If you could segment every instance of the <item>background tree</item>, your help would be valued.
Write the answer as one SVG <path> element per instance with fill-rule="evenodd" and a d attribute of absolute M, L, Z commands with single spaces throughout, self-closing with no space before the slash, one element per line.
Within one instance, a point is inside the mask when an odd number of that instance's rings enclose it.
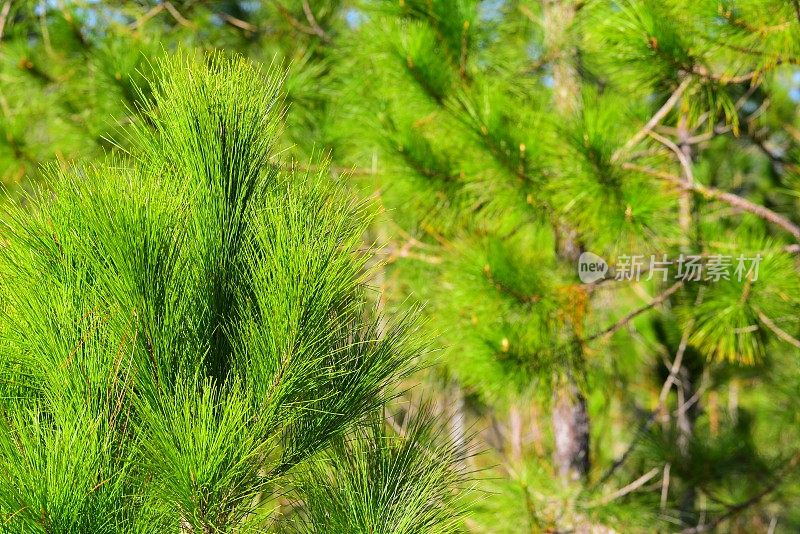
<path fill-rule="evenodd" d="M 369 171 L 360 173 L 365 190 L 379 197 L 386 208 L 384 223 L 398 239 L 387 251 L 392 262 L 386 286 L 396 305 L 424 301 L 445 347 L 448 371 L 465 387 L 470 419 L 481 421 L 506 481 L 500 484 L 505 499 L 486 500 L 473 517 L 486 531 L 499 532 L 498 514 L 507 514 L 508 532 L 520 532 L 519 514 L 528 512 L 529 529 L 602 528 L 704 531 L 723 525 L 765 529 L 798 524 L 791 507 L 797 451 L 793 430 L 775 435 L 771 405 L 793 406 L 793 398 L 775 387 L 795 365 L 798 352 L 797 188 L 792 158 L 797 111 L 793 67 L 798 57 L 798 15 L 791 2 L 748 1 L 484 2 L 363 2 L 363 21 L 342 46 L 337 74 L 341 105 L 332 110 L 351 127 L 340 129 L 340 156 Z M 762 258 L 757 278 L 688 281 L 676 269 L 680 255 L 698 254 L 707 270 L 719 256 Z M 609 279 L 583 285 L 577 278 L 577 257 L 587 249 L 611 261 Z M 672 258 L 671 270 L 630 281 L 631 256 Z M 565 487 L 558 478 L 580 481 Z"/>

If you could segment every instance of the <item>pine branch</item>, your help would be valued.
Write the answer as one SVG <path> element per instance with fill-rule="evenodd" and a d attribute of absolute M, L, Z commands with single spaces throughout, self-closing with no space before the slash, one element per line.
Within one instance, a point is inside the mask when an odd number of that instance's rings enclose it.
<path fill-rule="evenodd" d="M 796 240 L 800 241 L 800 227 L 785 217 L 764 206 L 757 204 L 737 195 L 697 183 L 689 184 L 680 177 L 660 170 L 628 163 L 623 163 L 623 168 L 650 175 L 683 188 L 696 192 L 708 199 L 719 200 L 744 211 L 755 215 L 783 229 L 792 235 Z"/>
<path fill-rule="evenodd" d="M 467 67 L 469 36 L 469 21 L 465 21 L 463 25 L 460 54 L 459 55 L 459 74 L 463 82 L 468 82 L 469 80 L 467 71 Z"/>
<path fill-rule="evenodd" d="M 171 2 L 167 1 L 162 4 L 172 17 L 181 25 L 189 28 L 194 27 L 193 23 L 181 15 L 181 13 L 175 8 Z"/>
<path fill-rule="evenodd" d="M 231 25 L 238 28 L 248 32 L 256 33 L 259 29 L 258 27 L 246 21 L 240 19 L 229 14 L 221 11 L 218 15 L 226 22 Z"/>
<path fill-rule="evenodd" d="M 765 497 L 780 487 L 786 476 L 790 473 L 800 460 L 800 453 L 796 453 L 787 463 L 773 481 L 762 490 L 745 500 L 729 507 L 727 511 L 710 522 L 682 530 L 680 534 L 698 534 L 711 531 L 722 523 L 748 508 L 758 503 Z"/>
<path fill-rule="evenodd" d="M 164 10 L 164 4 L 158 4 L 146 12 L 143 16 L 139 18 L 135 21 L 128 25 L 129 29 L 134 30 L 141 27 L 149 20 L 157 15 Z"/>
<path fill-rule="evenodd" d="M 141 17 L 128 26 L 131 30 L 135 30 L 143 26 L 148 21 L 156 16 L 163 11 L 166 10 L 174 20 L 175 19 L 180 25 L 191 28 L 195 25 L 183 16 L 174 6 L 171 2 L 167 1 L 154 6 Z"/>
<path fill-rule="evenodd" d="M 599 480 L 596 485 L 601 485 L 611 477 L 625 462 L 631 455 L 639 441 L 650 428 L 665 405 L 669 392 L 674 384 L 682 365 L 683 358 L 688 345 L 689 337 L 694 326 L 694 320 L 691 320 L 684 330 L 675 358 L 671 364 L 669 370 L 669 374 L 662 386 L 659 396 L 659 400 L 657 406 L 653 409 L 637 431 L 633 439 L 621 456 L 609 468 Z M 702 296 L 702 291 L 698 296 L 698 304 Z"/>
<path fill-rule="evenodd" d="M 669 139 L 653 131 L 649 131 L 648 135 L 668 148 L 676 155 L 684 172 L 684 179 L 689 183 L 694 183 L 694 178 L 691 161 L 684 151 Z"/>
<path fill-rule="evenodd" d="M 330 38 L 317 23 L 309 6 L 307 0 L 303 0 L 303 9 L 307 19 L 312 26 L 306 26 L 294 17 L 288 9 L 280 2 L 275 1 L 275 6 L 277 7 L 281 14 L 287 21 L 292 26 L 297 30 L 303 33 L 317 37 L 326 42 L 330 42 Z"/>
<path fill-rule="evenodd" d="M 738 98 L 734 106 L 737 111 L 741 110 L 742 108 L 761 86 L 760 84 L 751 84 L 749 88 L 745 91 L 743 95 Z M 695 129 L 699 129 L 712 115 L 709 111 L 702 113 L 696 122 Z M 733 125 L 728 125 L 723 127 L 715 127 L 711 133 L 709 139 L 716 133 L 718 134 L 725 133 L 733 129 Z M 685 142 L 689 144 L 693 144 L 693 140 L 698 136 L 688 138 Z M 747 120 L 754 115 L 752 115 L 744 120 Z M 722 129 L 722 131 L 717 131 L 718 129 Z"/>
<path fill-rule="evenodd" d="M 303 0 L 302 3 L 303 10 L 310 27 L 316 36 L 317 35 L 323 42 L 328 43 L 331 41 L 330 36 L 326 33 L 318 23 L 309 4 L 308 0 Z"/>
<path fill-rule="evenodd" d="M 792 345 L 797 348 L 800 348 L 800 341 L 789 334 L 783 330 L 779 327 L 767 316 L 762 312 L 758 310 L 758 316 L 761 321 L 774 333 L 782 340 Z"/>
<path fill-rule="evenodd" d="M 63 5 L 61 13 L 64 19 L 67 23 L 72 33 L 84 50 L 91 48 L 91 42 L 85 37 L 81 28 L 76 22 L 75 18 L 67 7 Z"/>
<path fill-rule="evenodd" d="M 737 10 L 725 9 L 720 11 L 720 14 L 730 23 L 755 35 L 765 35 L 777 31 L 782 31 L 793 22 L 791 21 L 783 21 L 779 24 L 775 25 L 756 26 L 751 24 L 742 18 L 736 17 Z"/>
<path fill-rule="evenodd" d="M 629 494 L 637 490 L 658 474 L 660 470 L 659 468 L 654 468 L 629 484 L 591 504 L 588 506 L 603 506 L 619 498 Z"/>
<path fill-rule="evenodd" d="M 682 279 L 671 286 L 666 290 L 660 294 L 647 304 L 627 314 L 609 327 L 586 338 L 585 341 L 591 341 L 601 337 L 606 337 L 611 335 L 620 329 L 632 320 L 643 313 L 662 303 L 681 288 L 685 284 Z"/>
<path fill-rule="evenodd" d="M 691 72 L 702 78 L 723 84 L 741 84 L 746 82 L 750 82 L 764 74 L 765 71 L 758 70 L 743 74 L 730 76 L 723 74 L 714 73 L 700 65 L 694 65 Z"/>
<path fill-rule="evenodd" d="M 612 163 L 618 161 L 621 156 L 631 148 L 644 139 L 652 129 L 658 125 L 674 107 L 690 84 L 692 80 L 687 77 L 681 82 L 668 99 L 642 128 L 624 145 L 613 154 L 611 158 Z"/>

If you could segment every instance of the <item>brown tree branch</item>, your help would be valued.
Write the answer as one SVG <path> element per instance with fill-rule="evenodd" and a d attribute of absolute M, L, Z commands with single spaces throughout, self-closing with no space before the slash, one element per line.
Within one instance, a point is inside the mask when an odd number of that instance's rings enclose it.
<path fill-rule="evenodd" d="M 739 84 L 752 81 L 762 75 L 767 69 L 754 71 L 740 75 L 728 76 L 724 74 L 717 74 L 710 71 L 704 67 L 699 65 L 695 65 L 692 70 L 693 73 L 708 80 L 712 80 L 724 84 Z M 779 63 L 774 66 L 780 65 Z"/>
<path fill-rule="evenodd" d="M 165 8 L 174 19 L 180 24 L 186 27 L 193 27 L 194 25 L 189 20 L 182 16 L 180 12 L 172 5 L 172 3 L 167 1 L 163 3 Z"/>
<path fill-rule="evenodd" d="M 164 4 L 158 4 L 149 10 L 141 17 L 129 25 L 129 29 L 134 30 L 141 26 L 149 20 L 164 10 Z"/>
<path fill-rule="evenodd" d="M 331 41 L 330 37 L 323 29 L 318 23 L 309 4 L 308 0 L 303 0 L 302 4 L 304 13 L 309 24 L 312 30 L 323 42 L 328 43 Z"/>
<path fill-rule="evenodd" d="M 308 3 L 307 0 L 303 1 L 303 8 L 306 18 L 311 26 L 307 26 L 295 18 L 287 8 L 281 3 L 276 1 L 275 5 L 287 22 L 297 30 L 306 34 L 315 36 L 326 42 L 330 42 L 330 38 L 318 24 Z"/>
<path fill-rule="evenodd" d="M 651 411 L 647 418 L 641 425 L 630 444 L 620 457 L 610 466 L 597 483 L 598 486 L 606 481 L 623 465 L 635 448 L 639 440 L 650 428 L 665 405 L 670 389 L 675 382 L 682 365 L 682 361 L 686 350 L 691 332 L 694 327 L 694 320 L 691 320 L 684 330 L 675 358 L 670 365 L 670 372 L 661 389 L 657 406 Z M 696 303 L 699 303 L 702 298 L 702 291 L 698 295 Z"/>
<path fill-rule="evenodd" d="M 734 516 L 742 511 L 759 502 L 765 497 L 777 489 L 781 484 L 786 475 L 795 467 L 800 459 L 800 451 L 791 458 L 777 475 L 773 481 L 762 490 L 751 497 L 739 503 L 730 506 L 727 511 L 714 519 L 710 522 L 682 530 L 680 534 L 698 534 L 710 531 L 714 529 L 724 521 Z"/>
<path fill-rule="evenodd" d="M 9 13 L 11 8 L 12 0 L 7 0 L 4 4 L 0 13 L 0 40 L 2 40 L 4 34 L 4 30 Z"/>
<path fill-rule="evenodd" d="M 762 323 L 774 333 L 779 338 L 797 348 L 800 348 L 800 341 L 783 330 L 779 327 L 767 316 L 763 312 L 759 311 L 758 316 Z"/>
<path fill-rule="evenodd" d="M 680 280 L 671 286 L 666 290 L 660 294 L 647 304 L 627 314 L 611 326 L 586 338 L 585 341 L 591 341 L 601 337 L 609 336 L 617 331 L 633 319 L 639 315 L 662 303 L 678 290 L 684 285 L 684 281 Z"/>
<path fill-rule="evenodd" d="M 690 84 L 691 78 L 687 77 L 681 82 L 668 99 L 656 113 L 651 118 L 627 143 L 613 154 L 611 160 L 613 162 L 617 160 L 627 151 L 645 138 L 648 134 L 671 111 Z"/>
<path fill-rule="evenodd" d="M 218 14 L 224 21 L 233 26 L 246 31 L 254 33 L 258 31 L 258 27 L 250 23 L 235 17 L 227 13 L 222 12 Z"/>
<path fill-rule="evenodd" d="M 610 494 L 591 504 L 591 506 L 601 506 L 609 503 L 619 498 L 635 491 L 642 487 L 646 483 L 658 474 L 660 470 L 659 468 L 654 468 L 624 487 Z"/>
<path fill-rule="evenodd" d="M 671 150 L 677 157 L 683 169 L 686 180 L 692 184 L 694 181 L 694 177 L 692 169 L 691 162 L 685 152 L 673 142 L 669 139 L 653 131 L 649 131 L 648 135 Z"/>
<path fill-rule="evenodd" d="M 167 1 L 157 5 L 152 8 L 141 17 L 129 25 L 130 30 L 134 30 L 141 26 L 148 21 L 160 13 L 165 10 L 181 25 L 187 27 L 194 27 L 193 23 L 187 19 L 173 6 L 171 2 Z"/>
<path fill-rule="evenodd" d="M 783 229 L 792 235 L 800 243 L 800 227 L 789 219 L 761 205 L 757 204 L 737 195 L 697 183 L 687 184 L 682 178 L 660 170 L 628 163 L 623 163 L 623 168 L 644 173 L 674 184 L 682 188 L 694 191 L 709 199 L 719 200 L 739 209 L 753 214 Z"/>

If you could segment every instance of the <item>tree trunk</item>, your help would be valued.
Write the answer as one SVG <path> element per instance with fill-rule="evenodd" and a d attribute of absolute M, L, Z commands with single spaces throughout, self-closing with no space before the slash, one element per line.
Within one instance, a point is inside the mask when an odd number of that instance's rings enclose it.
<path fill-rule="evenodd" d="M 578 389 L 573 378 L 567 378 L 565 383 L 554 388 L 552 423 L 555 443 L 554 462 L 559 475 L 563 480 L 575 482 L 584 480 L 589 470 L 589 420 L 585 398 Z"/>
<path fill-rule="evenodd" d="M 449 425 L 449 430 L 450 440 L 457 449 L 460 455 L 464 455 L 467 449 L 466 426 L 466 409 L 463 392 L 461 388 L 457 383 L 453 383 L 450 388 Z"/>
<path fill-rule="evenodd" d="M 694 433 L 695 423 L 701 412 L 700 402 L 695 402 L 688 410 L 679 410 L 677 422 L 679 432 L 678 445 L 681 454 L 686 458 L 689 453 L 689 445 Z M 691 253 L 693 222 L 693 206 L 691 192 L 687 188 L 679 198 L 679 225 L 686 242 L 683 248 L 684 252 Z M 695 392 L 694 383 L 696 378 L 688 367 L 684 364 L 679 371 L 680 382 L 677 387 L 679 409 L 687 401 L 692 398 Z M 688 487 L 681 499 L 681 520 L 685 523 L 689 524 L 695 521 L 695 503 L 697 494 L 694 487 Z M 678 121 L 678 138 L 679 148 L 686 159 L 691 163 L 693 155 L 692 146 L 689 142 L 690 132 L 687 127 L 688 119 L 683 114 Z M 685 169 L 683 177 L 686 182 L 690 184 L 694 182 L 693 173 Z"/>
<path fill-rule="evenodd" d="M 557 381 L 553 394 L 552 424 L 555 443 L 554 460 L 557 471 L 563 480 L 572 481 L 584 480 L 589 471 L 589 420 L 585 398 L 579 390 L 569 369 L 565 381 Z M 554 106 L 557 112 L 565 116 L 574 115 L 580 108 L 580 83 L 576 66 L 576 51 L 569 41 L 569 30 L 575 15 L 575 6 L 573 0 L 545 0 L 543 6 L 543 26 L 545 30 L 545 48 L 551 58 L 557 58 L 552 61 Z M 580 248 L 575 231 L 559 221 L 556 228 L 558 256 L 563 260 L 575 263 L 580 253 Z"/>
<path fill-rule="evenodd" d="M 522 419 L 521 414 L 517 406 L 511 406 L 509 414 L 509 428 L 510 454 L 511 458 L 514 462 L 518 462 L 522 460 Z"/>
<path fill-rule="evenodd" d="M 575 16 L 575 8 L 573 0 L 544 0 L 543 7 L 543 25 L 545 33 L 544 42 L 547 54 L 552 58 L 553 87 L 554 107 L 560 114 L 574 114 L 580 107 L 580 87 L 576 64 L 577 51 L 569 42 L 569 29 Z"/>

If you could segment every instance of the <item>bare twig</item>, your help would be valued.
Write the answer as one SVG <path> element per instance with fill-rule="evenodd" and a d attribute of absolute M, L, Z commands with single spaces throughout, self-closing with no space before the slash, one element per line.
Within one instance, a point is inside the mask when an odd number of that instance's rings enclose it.
<path fill-rule="evenodd" d="M 187 19 L 168 1 L 159 4 L 153 7 L 140 18 L 129 25 L 130 29 L 134 30 L 141 26 L 148 21 L 160 13 L 165 10 L 180 24 L 186 27 L 193 27 L 194 25 Z"/>
<path fill-rule="evenodd" d="M 417 240 L 412 238 L 399 248 L 392 247 L 388 247 L 381 251 L 381 253 L 385 254 L 386 258 L 383 262 L 384 266 L 395 262 L 399 259 L 412 259 L 431 264 L 438 264 L 443 261 L 440 257 L 412 252 L 412 248 L 420 244 Z"/>
<path fill-rule="evenodd" d="M 781 339 L 797 348 L 800 348 L 800 341 L 792 336 L 788 333 L 783 330 L 779 327 L 767 316 L 763 312 L 759 311 L 758 316 L 762 323 L 766 326 Z"/>
<path fill-rule="evenodd" d="M 318 23 L 308 2 L 308 0 L 303 0 L 302 4 L 304 13 L 312 31 L 324 42 L 329 43 L 331 40 L 329 36 Z"/>
<path fill-rule="evenodd" d="M 403 423 L 398 423 L 394 415 L 387 415 L 384 419 L 396 434 L 401 437 L 405 437 L 407 430 L 407 423 L 409 419 L 408 417 L 404 418 Z"/>
<path fill-rule="evenodd" d="M 254 33 L 258 31 L 258 27 L 250 23 L 223 12 L 218 14 L 222 20 L 233 26 L 249 32 L 253 32 Z"/>
<path fill-rule="evenodd" d="M 660 304 L 681 288 L 685 284 L 682 279 L 671 286 L 647 304 L 627 314 L 611 326 L 586 338 L 585 341 L 591 341 L 598 338 L 608 336 L 614 333 L 624 326 L 633 319 L 639 315 Z"/>
<path fill-rule="evenodd" d="M 648 135 L 671 150 L 677 157 L 683 169 L 685 177 L 688 182 L 694 182 L 694 178 L 692 169 L 691 162 L 683 150 L 682 150 L 671 140 L 653 131 L 649 131 Z"/>
<path fill-rule="evenodd" d="M 332 173 L 350 176 L 364 176 L 374 174 L 371 170 L 367 169 L 352 167 L 333 166 L 329 165 L 305 164 L 294 162 L 281 164 L 282 168 L 290 170 L 297 170 L 305 172 L 313 172 L 328 171 Z"/>
<path fill-rule="evenodd" d="M 692 406 L 698 402 L 703 394 L 710 386 L 708 379 L 708 375 L 707 371 L 704 371 L 702 378 L 701 384 L 691 397 L 687 400 L 673 412 L 674 415 L 681 416 L 687 412 Z"/>
<path fill-rule="evenodd" d="M 659 403 L 657 408 L 654 413 L 658 413 L 664 405 L 671 388 L 675 383 L 677 375 L 680 370 L 691 332 L 694 326 L 694 320 L 691 320 L 684 331 L 674 360 L 670 368 L 670 372 L 662 387 L 659 397 Z"/>
<path fill-rule="evenodd" d="M 663 511 L 666 507 L 666 502 L 668 497 L 670 478 L 671 463 L 665 463 L 662 479 L 662 485 L 660 503 L 660 507 Z"/>
<path fill-rule="evenodd" d="M 134 30 L 141 26 L 149 20 L 164 10 L 164 4 L 158 4 L 152 8 L 141 17 L 129 25 L 130 30 Z"/>
<path fill-rule="evenodd" d="M 602 498 L 598 501 L 592 504 L 592 506 L 601 506 L 609 503 L 619 498 L 635 491 L 640 488 L 646 483 L 658 474 L 660 470 L 658 468 L 654 468 L 629 484 L 618 490 Z"/>
<path fill-rule="evenodd" d="M 765 72 L 761 70 L 754 71 L 740 75 L 728 76 L 724 74 L 717 74 L 710 71 L 704 67 L 699 65 L 695 65 L 692 71 L 695 74 L 706 79 L 716 81 L 725 84 L 739 84 L 754 80 L 763 74 Z"/>
<path fill-rule="evenodd" d="M 702 524 L 682 530 L 680 534 L 698 534 L 710 531 L 714 529 L 724 521 L 734 516 L 742 511 L 759 502 L 766 496 L 778 488 L 787 474 L 795 467 L 800 459 L 800 453 L 796 453 L 786 464 L 777 475 L 773 481 L 762 490 L 751 497 L 741 502 L 729 507 L 727 511 L 714 519 L 711 522 Z"/>
<path fill-rule="evenodd" d="M 180 12 L 172 5 L 172 3 L 167 1 L 163 3 L 164 7 L 177 22 L 182 25 L 186 27 L 192 27 L 194 26 L 189 20 L 182 16 Z"/>
<path fill-rule="evenodd" d="M 700 194 L 709 199 L 719 200 L 739 209 L 753 214 L 789 232 L 796 240 L 800 241 L 800 227 L 785 217 L 761 205 L 757 204 L 737 195 L 697 183 L 689 184 L 680 177 L 655 169 L 624 162 L 623 168 L 647 174 L 672 183 L 682 188 L 691 190 Z"/>
<path fill-rule="evenodd" d="M 676 353 L 676 357 L 670 365 L 670 372 L 662 387 L 659 397 L 659 401 L 657 405 L 650 413 L 648 417 L 641 425 L 633 439 L 625 451 L 609 468 L 597 482 L 598 485 L 604 483 L 615 473 L 617 469 L 623 465 L 635 448 L 639 440 L 649 429 L 664 406 L 669 392 L 676 379 L 681 367 L 683 358 L 691 332 L 694 327 L 694 320 L 691 320 L 684 330 L 680 344 Z M 696 302 L 700 302 L 703 294 L 702 290 L 698 295 Z"/>
<path fill-rule="evenodd" d="M 3 38 L 5 25 L 11 8 L 12 0 L 7 0 L 4 4 L 0 13 L 0 41 Z"/>
<path fill-rule="evenodd" d="M 729 132 L 733 129 L 733 125 L 715 126 L 713 131 L 707 132 L 689 137 L 685 142 L 687 144 L 692 145 L 701 143 L 710 140 L 716 136 L 724 134 Z"/>
<path fill-rule="evenodd" d="M 739 84 L 751 82 L 751 85 L 757 85 L 757 81 L 764 74 L 782 65 L 791 64 L 796 64 L 796 58 L 778 56 L 771 62 L 765 65 L 762 69 L 758 69 L 744 74 L 731 76 L 724 74 L 717 74 L 700 65 L 693 66 L 692 73 L 708 80 L 712 80 L 724 84 Z M 787 22 L 773 28 L 785 27 L 790 23 Z"/>
<path fill-rule="evenodd" d="M 280 12 L 283 17 L 296 29 L 301 32 L 309 34 L 313 34 L 313 30 L 312 30 L 301 23 L 294 17 L 291 14 L 288 9 L 279 2 L 275 2 L 276 7 Z"/>
<path fill-rule="evenodd" d="M 644 139 L 653 128 L 668 114 L 679 100 L 682 95 L 689 86 L 691 78 L 686 77 L 679 85 L 668 99 L 662 106 L 641 129 L 622 147 L 615 152 L 611 157 L 612 162 L 616 161 L 628 150 Z"/>
<path fill-rule="evenodd" d="M 761 205 L 752 202 L 740 196 L 696 183 L 690 186 L 690 189 L 701 194 L 705 197 L 723 201 L 733 206 L 753 214 L 782 228 L 800 241 L 800 227 L 785 217 Z"/>
<path fill-rule="evenodd" d="M 317 23 L 309 6 L 307 1 L 303 1 L 303 8 L 307 19 L 312 26 L 307 26 L 295 18 L 288 9 L 279 2 L 275 2 L 276 7 L 287 21 L 292 26 L 297 30 L 303 33 L 316 36 L 326 42 L 330 41 L 329 37 Z"/>

